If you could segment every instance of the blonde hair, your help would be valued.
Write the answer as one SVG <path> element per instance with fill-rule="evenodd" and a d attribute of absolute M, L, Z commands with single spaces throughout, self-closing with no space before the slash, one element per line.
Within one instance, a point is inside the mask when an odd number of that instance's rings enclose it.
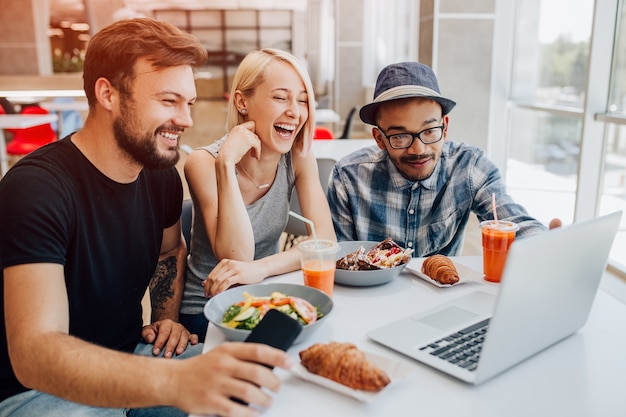
<path fill-rule="evenodd" d="M 309 117 L 295 139 L 295 143 L 302 146 L 302 155 L 306 155 L 310 149 L 313 139 L 315 124 L 315 98 L 312 83 L 308 73 L 300 61 L 292 55 L 282 50 L 267 48 L 251 52 L 242 60 L 234 76 L 229 99 L 227 121 L 227 130 L 229 131 L 235 126 L 245 122 L 244 116 L 239 113 L 234 101 L 235 93 L 238 89 L 247 97 L 252 95 L 256 87 L 266 79 L 264 73 L 267 66 L 273 62 L 279 61 L 290 64 L 299 75 L 304 84 L 308 99 L 308 105 Z"/>

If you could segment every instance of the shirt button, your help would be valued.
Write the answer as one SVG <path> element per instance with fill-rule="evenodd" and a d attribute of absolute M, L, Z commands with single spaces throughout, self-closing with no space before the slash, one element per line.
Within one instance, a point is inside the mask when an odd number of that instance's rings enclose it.
<path fill-rule="evenodd" d="M 415 213 L 414 209 L 410 209 L 409 211 L 409 215 L 410 213 L 411 215 Z"/>
<path fill-rule="evenodd" d="M 408 247 L 412 247 L 413 245 L 413 243 L 412 242 L 408 242 L 407 245 Z"/>

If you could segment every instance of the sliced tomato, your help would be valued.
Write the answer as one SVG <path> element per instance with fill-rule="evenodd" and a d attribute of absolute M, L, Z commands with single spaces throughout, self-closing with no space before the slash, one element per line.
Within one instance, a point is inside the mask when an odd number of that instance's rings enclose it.
<path fill-rule="evenodd" d="M 391 255 L 399 253 L 402 251 L 399 247 L 393 246 L 395 247 L 390 248 L 389 251 L 389 255 Z"/>
<path fill-rule="evenodd" d="M 303 319 L 307 324 L 315 322 L 317 319 L 317 311 L 315 307 L 310 303 L 308 301 L 301 298 L 292 296 L 290 299 L 290 303 L 293 308 Z"/>

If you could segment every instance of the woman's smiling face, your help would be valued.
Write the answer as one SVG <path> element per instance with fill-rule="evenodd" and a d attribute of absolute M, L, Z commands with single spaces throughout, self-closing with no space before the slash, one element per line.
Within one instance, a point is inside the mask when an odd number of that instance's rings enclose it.
<path fill-rule="evenodd" d="M 289 151 L 298 133 L 309 117 L 308 106 L 308 98 L 304 83 L 294 68 L 286 62 L 277 61 L 268 65 L 264 72 L 264 81 L 256 87 L 252 95 L 245 99 L 249 119 L 256 122 L 255 132 L 266 146 L 270 146 L 280 153 L 285 153 Z"/>

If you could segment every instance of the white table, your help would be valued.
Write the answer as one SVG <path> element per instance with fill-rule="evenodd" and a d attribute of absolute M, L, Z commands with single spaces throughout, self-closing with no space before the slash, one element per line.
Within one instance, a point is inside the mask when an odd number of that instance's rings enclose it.
<path fill-rule="evenodd" d="M 331 109 L 316 109 L 315 114 L 315 122 L 323 124 L 324 123 L 337 123 L 341 121 L 340 115 Z"/>
<path fill-rule="evenodd" d="M 364 403 L 302 380 L 281 369 L 275 370 L 284 382 L 280 392 L 274 395 L 274 405 L 261 414 L 266 417 L 375 416 L 523 417 L 534 416 L 602 417 L 624 416 L 626 412 L 626 360 L 625 305 L 603 291 L 599 291 L 588 322 L 579 332 L 480 386 L 471 386 L 398 354 L 371 341 L 366 336 L 367 331 L 399 318 L 411 315 L 476 289 L 497 292 L 499 285 L 485 282 L 465 284 L 449 288 L 438 288 L 406 272 L 395 280 L 382 286 L 364 288 L 335 286 L 334 308 L 326 323 L 309 339 L 293 347 L 287 352 L 298 361 L 298 352 L 317 342 L 337 341 L 354 343 L 363 350 L 392 358 L 403 363 L 411 375 L 390 388 L 371 403 Z M 208 349 L 223 342 L 224 338 L 215 326 L 209 325 L 204 349 Z M 266 282 L 302 283 L 301 270 L 270 279 Z M 465 257 L 458 260 L 475 269 L 481 269 L 481 257 Z"/>
<path fill-rule="evenodd" d="M 46 100 L 41 102 L 40 105 L 44 108 L 49 111 L 59 112 L 66 111 L 85 111 L 89 110 L 88 102 L 83 100 L 79 101 L 71 101 L 67 102 L 61 101 Z"/>
<path fill-rule="evenodd" d="M 337 161 L 356 150 L 377 144 L 374 139 L 336 139 L 332 140 L 313 140 L 312 147 L 313 152 L 317 158 L 326 158 L 333 159 Z"/>
<path fill-rule="evenodd" d="M 88 105 L 86 101 L 81 99 L 85 97 L 85 93 L 83 89 L 67 90 L 52 90 L 45 89 L 41 90 L 0 90 L 0 97 L 6 97 L 12 103 L 18 104 L 39 103 L 41 106 L 49 111 L 53 111 L 57 113 L 57 138 L 61 139 L 62 125 L 62 121 L 61 112 L 74 110 L 79 111 L 84 111 L 88 110 Z M 79 98 L 74 102 L 53 102 L 53 98 Z"/>
<path fill-rule="evenodd" d="M 84 100 L 60 101 L 47 100 L 40 103 L 41 107 L 51 112 L 55 112 L 58 118 L 57 125 L 57 138 L 60 139 L 62 138 L 63 127 L 63 123 L 62 112 L 67 111 L 75 111 L 84 112 L 89 110 L 88 102 Z"/>
<path fill-rule="evenodd" d="M 84 97 L 85 93 L 83 89 L 75 90 L 53 90 L 44 89 L 40 90 L 0 90 L 0 96 L 5 97 L 10 101 L 18 100 L 26 98 L 32 98 L 34 97 L 40 99 L 44 97 Z"/>
<path fill-rule="evenodd" d="M 6 141 L 4 129 L 19 129 L 32 127 L 56 121 L 58 118 L 56 114 L 38 115 L 12 114 L 7 115 L 0 115 L 0 176 L 2 176 L 8 171 L 8 160 L 6 150 Z"/>

